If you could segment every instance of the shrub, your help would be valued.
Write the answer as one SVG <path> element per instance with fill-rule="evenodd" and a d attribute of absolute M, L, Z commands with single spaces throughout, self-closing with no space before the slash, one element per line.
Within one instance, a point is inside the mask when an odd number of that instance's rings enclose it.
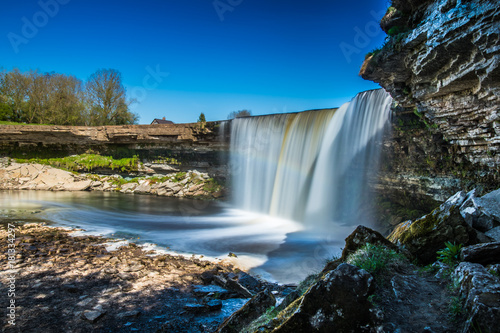
<path fill-rule="evenodd" d="M 457 266 L 460 261 L 459 257 L 463 244 L 457 244 L 449 242 L 445 242 L 446 247 L 438 251 L 437 250 L 438 257 L 437 255 L 437 260 L 442 262 L 452 267 L 453 267 Z"/>

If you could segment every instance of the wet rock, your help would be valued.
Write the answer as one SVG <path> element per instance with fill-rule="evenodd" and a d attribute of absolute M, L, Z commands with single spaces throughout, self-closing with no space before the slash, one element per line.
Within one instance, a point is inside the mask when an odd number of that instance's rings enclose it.
<path fill-rule="evenodd" d="M 254 295 L 247 289 L 235 280 L 228 278 L 226 278 L 220 275 L 215 275 L 214 278 L 214 282 L 221 286 L 246 298 L 250 298 Z"/>
<path fill-rule="evenodd" d="M 193 289 L 193 293 L 195 296 L 202 297 L 206 297 L 216 295 L 220 299 L 224 299 L 228 298 L 230 292 L 226 289 L 216 285 L 210 285 L 206 286 L 196 285 Z"/>
<path fill-rule="evenodd" d="M 500 328 L 498 324 L 500 321 L 500 279 L 489 273 L 482 265 L 475 263 L 461 262 L 454 273 L 460 284 L 460 293 L 465 299 L 465 307 L 467 314 L 467 320 L 463 332 L 500 332 Z"/>
<path fill-rule="evenodd" d="M 239 283 L 250 291 L 250 292 L 257 293 L 262 290 L 263 290 L 263 282 L 256 278 L 251 275 L 244 272 L 241 272 L 238 276 L 238 283 Z"/>
<path fill-rule="evenodd" d="M 105 314 L 105 311 L 95 310 L 86 310 L 81 314 L 82 318 L 92 323 L 94 323 Z"/>
<path fill-rule="evenodd" d="M 191 313 L 201 313 L 206 311 L 207 310 L 204 304 L 197 304 L 189 303 L 184 305 L 183 309 Z"/>
<path fill-rule="evenodd" d="M 117 318 L 121 318 L 119 319 L 126 318 L 131 318 L 139 316 L 141 313 L 141 311 L 137 310 L 130 310 L 132 311 L 128 311 L 117 314 Z"/>
<path fill-rule="evenodd" d="M 222 309 L 223 304 L 221 300 L 212 300 L 206 303 L 206 305 L 207 309 L 210 311 L 218 311 Z"/>
<path fill-rule="evenodd" d="M 478 244 L 466 247 L 462 249 L 460 256 L 462 261 L 477 263 L 484 265 L 493 264 L 500 264 L 500 242 L 492 242 L 490 243 L 486 243 Z"/>
<path fill-rule="evenodd" d="M 255 296 L 250 300 L 239 310 L 232 315 L 223 322 L 219 327 L 216 332 L 219 333 L 238 333 L 244 327 L 254 320 L 261 316 L 268 308 L 275 305 L 276 300 L 272 293 L 266 290 L 266 291 L 261 292 Z"/>
<path fill-rule="evenodd" d="M 328 273 L 319 281 L 312 286 L 304 295 L 289 306 L 286 310 L 289 316 L 272 331 L 276 333 L 293 332 L 360 332 L 371 324 L 370 313 L 371 304 L 368 299 L 374 289 L 373 277 L 369 273 L 354 266 L 343 263 L 336 269 Z"/>
<path fill-rule="evenodd" d="M 412 222 L 408 221 L 398 225 L 388 237 L 389 240 L 401 246 L 409 251 L 422 264 L 429 264 L 435 261 L 437 251 L 443 248 L 445 242 L 453 242 L 468 245 L 476 244 L 478 241 L 476 231 L 466 223 L 459 210 L 466 197 L 465 192 L 458 192 L 439 207 L 429 214 Z"/>
<path fill-rule="evenodd" d="M 500 242 L 500 227 L 496 227 L 486 232 L 485 235 L 495 241 Z"/>

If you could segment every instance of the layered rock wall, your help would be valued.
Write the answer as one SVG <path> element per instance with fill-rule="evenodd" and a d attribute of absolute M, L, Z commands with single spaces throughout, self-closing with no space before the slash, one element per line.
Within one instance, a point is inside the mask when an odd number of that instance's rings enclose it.
<path fill-rule="evenodd" d="M 117 158 L 130 157 L 138 154 L 145 163 L 163 158 L 168 158 L 177 162 L 170 167 L 166 166 L 168 172 L 195 169 L 209 173 L 213 176 L 224 178 L 227 174 L 228 133 L 221 132 L 221 122 L 209 122 L 204 124 L 196 123 L 187 124 L 104 126 L 94 127 L 72 126 L 28 126 L 0 125 L 0 153 L 7 156 L 22 157 L 40 157 L 44 158 L 89 152 L 112 155 Z"/>
<path fill-rule="evenodd" d="M 389 36 L 383 48 L 368 55 L 359 74 L 364 78 L 380 83 L 395 99 L 402 106 L 419 113 L 435 133 L 441 134 L 446 143 L 455 148 L 455 163 L 462 163 L 462 158 L 475 165 L 475 169 L 498 178 L 500 163 L 500 17 L 500 8 L 497 1 L 489 0 L 474 0 L 470 1 L 452 0 L 418 1 L 414 0 L 393 0 L 392 5 L 380 24 Z"/>

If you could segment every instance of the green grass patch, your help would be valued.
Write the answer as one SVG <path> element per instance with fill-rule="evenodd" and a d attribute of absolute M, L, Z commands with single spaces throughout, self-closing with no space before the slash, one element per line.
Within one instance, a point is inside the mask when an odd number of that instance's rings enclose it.
<path fill-rule="evenodd" d="M 8 121 L 0 121 L 0 125 L 21 125 L 38 126 L 46 126 L 51 124 L 35 124 L 31 123 L 27 124 L 28 123 L 23 123 Z"/>
<path fill-rule="evenodd" d="M 379 273 L 391 267 L 406 264 L 408 263 L 407 258 L 403 255 L 382 245 L 373 245 L 368 243 L 357 251 L 349 256 L 346 261 L 347 263 L 358 267 L 365 270 L 370 273 L 374 274 Z"/>
<path fill-rule="evenodd" d="M 185 178 L 187 173 L 185 172 L 180 172 L 176 173 L 172 179 L 172 181 L 177 183 L 178 182 L 182 181 Z"/>
<path fill-rule="evenodd" d="M 103 156 L 96 154 L 83 154 L 79 155 L 76 155 L 59 158 L 54 158 L 42 159 L 38 158 L 26 159 L 16 158 L 17 163 L 36 163 L 43 164 L 75 172 L 84 171 L 91 171 L 97 168 L 116 170 L 122 172 L 137 172 L 140 164 L 139 158 L 135 156 L 131 158 L 115 159 L 110 156 Z"/>
<path fill-rule="evenodd" d="M 214 193 L 220 191 L 222 188 L 223 187 L 219 184 L 213 178 L 209 178 L 205 183 L 203 187 L 203 190 L 209 193 Z"/>

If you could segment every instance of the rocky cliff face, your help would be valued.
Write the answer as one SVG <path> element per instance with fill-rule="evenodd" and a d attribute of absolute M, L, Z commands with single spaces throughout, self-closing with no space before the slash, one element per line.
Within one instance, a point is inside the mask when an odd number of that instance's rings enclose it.
<path fill-rule="evenodd" d="M 146 164 L 158 173 L 178 171 L 185 171 L 193 169 L 210 173 L 211 177 L 224 178 L 229 174 L 227 168 L 228 142 L 228 131 L 221 132 L 221 122 L 209 122 L 204 124 L 195 123 L 187 124 L 104 126 L 95 127 L 73 126 L 22 126 L 4 125 L 0 126 L 0 155 L 24 158 L 35 157 L 44 158 L 84 153 L 90 151 L 106 155 L 111 155 L 117 158 L 130 157 L 137 154 L 145 163 L 166 160 L 175 160 L 175 165 L 167 166 L 165 172 L 154 167 L 163 165 L 158 163 Z"/>
<path fill-rule="evenodd" d="M 500 163 L 500 29 L 500 8 L 497 1 L 489 0 L 474 0 L 470 1 L 452 0 L 419 1 L 414 0 L 394 0 L 380 26 L 390 35 L 383 48 L 368 55 L 359 74 L 364 78 L 380 83 L 395 99 L 400 105 L 421 115 L 428 125 L 435 133 L 440 134 L 447 145 L 453 149 L 455 163 L 467 162 L 473 164 L 476 171 L 494 178 L 498 186 Z M 430 155 L 431 159 L 439 157 Z"/>

